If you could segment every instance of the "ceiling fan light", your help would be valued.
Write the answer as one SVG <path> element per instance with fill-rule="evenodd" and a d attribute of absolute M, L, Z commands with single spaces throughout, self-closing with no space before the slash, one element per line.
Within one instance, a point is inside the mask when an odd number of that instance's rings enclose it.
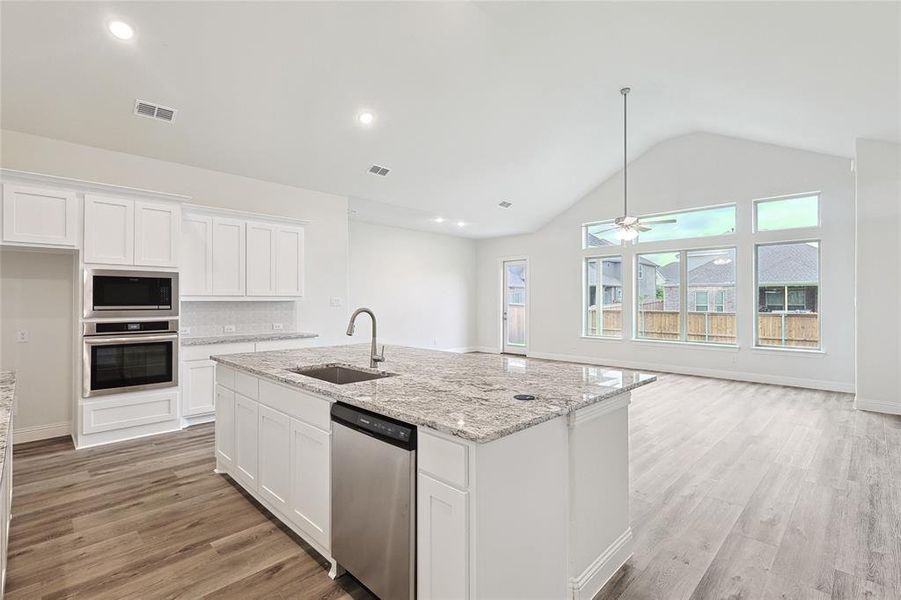
<path fill-rule="evenodd" d="M 625 241 L 631 241 L 637 238 L 639 232 L 635 229 L 629 228 L 622 228 L 614 234 L 616 238 Z"/>

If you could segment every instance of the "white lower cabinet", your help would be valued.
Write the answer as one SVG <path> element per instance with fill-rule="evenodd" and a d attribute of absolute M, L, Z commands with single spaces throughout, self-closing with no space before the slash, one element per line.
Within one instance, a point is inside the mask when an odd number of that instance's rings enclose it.
<path fill-rule="evenodd" d="M 235 392 L 220 385 L 216 385 L 216 412 L 217 418 L 215 428 L 216 456 L 217 462 L 229 469 L 234 466 L 235 422 Z"/>
<path fill-rule="evenodd" d="M 417 578 L 418 584 L 417 597 L 422 600 L 429 599 L 463 599 L 469 597 L 468 565 L 469 561 L 468 518 L 468 492 L 461 491 L 421 473 L 418 477 L 417 504 Z"/>
<path fill-rule="evenodd" d="M 296 419 L 291 419 L 290 443 L 291 485 L 290 508 L 289 516 L 294 523 L 308 533 L 326 549 L 330 551 L 330 513 L 331 503 L 330 444 L 331 434 Z"/>
<path fill-rule="evenodd" d="M 215 369 L 216 363 L 208 359 L 182 361 L 180 380 L 183 386 L 182 395 L 182 416 L 194 416 L 212 413 L 215 411 Z"/>
<path fill-rule="evenodd" d="M 290 450 L 291 440 L 291 421 L 289 417 L 264 405 L 259 405 L 259 492 L 279 510 L 283 513 L 287 513 L 291 488 Z"/>
<path fill-rule="evenodd" d="M 255 491 L 258 489 L 258 457 L 259 453 L 258 416 L 258 403 L 239 394 L 235 394 L 235 429 L 234 474 Z"/>

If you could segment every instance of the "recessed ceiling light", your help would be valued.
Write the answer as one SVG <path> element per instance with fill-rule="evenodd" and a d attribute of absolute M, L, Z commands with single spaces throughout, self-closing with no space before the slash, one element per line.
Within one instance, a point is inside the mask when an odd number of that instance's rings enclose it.
<path fill-rule="evenodd" d="M 365 111 L 358 114 L 357 117 L 357 121 L 363 125 L 371 125 L 375 119 L 375 115 L 371 112 Z"/>
<path fill-rule="evenodd" d="M 127 23 L 120 21 L 113 21 L 108 24 L 109 31 L 117 38 L 121 40 L 128 40 L 132 38 L 134 34 L 133 28 Z"/>
<path fill-rule="evenodd" d="M 446 220 L 444 218 L 439 216 L 439 217 L 434 218 L 433 221 L 436 223 L 442 223 Z"/>
<path fill-rule="evenodd" d="M 463 227 L 467 224 L 466 223 L 462 221 L 459 221 L 455 224 L 459 227 Z"/>
<path fill-rule="evenodd" d="M 512 205 L 512 203 L 508 201 L 502 201 L 498 203 L 498 206 L 502 208 L 510 208 Z"/>

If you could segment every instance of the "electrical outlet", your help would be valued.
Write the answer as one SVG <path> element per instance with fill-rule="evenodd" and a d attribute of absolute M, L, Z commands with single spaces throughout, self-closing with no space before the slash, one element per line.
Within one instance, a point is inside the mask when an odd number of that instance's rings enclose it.
<path fill-rule="evenodd" d="M 179 333 L 182 335 L 188 335 L 192 332 L 190 327 L 182 327 L 180 328 L 179 329 Z"/>
<path fill-rule="evenodd" d="M 339 297 L 331 297 L 330 300 L 330 306 L 333 307 L 341 307 L 342 305 L 342 299 Z"/>
<path fill-rule="evenodd" d="M 16 334 L 16 343 L 26 343 L 30 341 L 30 336 L 27 330 L 18 330 Z"/>
<path fill-rule="evenodd" d="M 224 333 L 235 333 L 236 329 L 235 325 L 225 325 L 223 328 Z"/>
<path fill-rule="evenodd" d="M 279 331 L 283 330 L 283 324 L 281 323 L 272 323 L 272 329 L 275 331 Z"/>

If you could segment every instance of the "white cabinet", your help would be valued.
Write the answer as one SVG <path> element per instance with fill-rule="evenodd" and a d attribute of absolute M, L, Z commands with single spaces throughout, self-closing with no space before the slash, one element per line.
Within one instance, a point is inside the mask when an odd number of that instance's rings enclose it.
<path fill-rule="evenodd" d="M 275 255 L 276 259 L 276 279 L 275 294 L 281 296 L 303 296 L 304 290 L 304 229 L 296 227 L 280 227 L 276 231 Z"/>
<path fill-rule="evenodd" d="M 181 219 L 181 212 L 179 204 L 139 201 L 134 202 L 134 264 L 143 266 L 178 267 L 179 249 L 179 230 Z"/>
<path fill-rule="evenodd" d="M 217 463 L 225 465 L 228 469 L 234 465 L 235 428 L 235 392 L 217 384 L 215 402 L 217 419 L 215 429 L 215 438 Z"/>
<path fill-rule="evenodd" d="M 212 291 L 213 295 L 241 296 L 245 295 L 245 245 L 246 241 L 244 221 L 217 217 L 213 219 L 212 240 Z"/>
<path fill-rule="evenodd" d="M 260 404 L 259 409 L 259 492 L 283 514 L 287 514 L 291 489 L 290 449 L 291 439 L 291 420 L 287 415 Z"/>
<path fill-rule="evenodd" d="M 178 266 L 179 235 L 181 216 L 180 206 L 173 202 L 159 202 L 86 194 L 84 217 L 84 263 L 90 263 L 166 267 Z"/>
<path fill-rule="evenodd" d="M 213 253 L 212 236 L 213 222 L 212 217 L 202 215 L 186 214 L 182 223 L 181 277 L 180 282 L 181 294 L 187 296 L 196 295 L 203 296 L 212 294 L 212 274 Z"/>
<path fill-rule="evenodd" d="M 276 241 L 277 229 L 275 225 L 255 222 L 247 222 L 246 227 L 246 266 L 247 270 L 246 281 L 246 292 L 248 296 L 276 296 Z"/>
<path fill-rule="evenodd" d="M 78 242 L 78 198 L 74 192 L 11 184 L 3 184 L 2 233 L 4 243 L 15 243 L 71 247 L 76 247 Z"/>
<path fill-rule="evenodd" d="M 194 416 L 212 413 L 215 409 L 215 369 L 216 363 L 208 359 L 182 361 L 180 380 L 182 384 L 182 416 Z"/>
<path fill-rule="evenodd" d="M 289 518 L 326 549 L 330 550 L 330 488 L 331 484 L 330 463 L 330 433 L 296 419 L 291 419 L 290 440 L 291 489 Z"/>
<path fill-rule="evenodd" d="M 239 394 L 235 394 L 234 429 L 235 433 L 234 438 L 235 447 L 234 454 L 235 475 L 254 491 L 258 489 L 257 479 L 258 469 L 258 403 Z"/>
<path fill-rule="evenodd" d="M 421 473 L 418 477 L 417 502 L 417 597 L 422 600 L 437 599 L 463 599 L 469 597 L 468 570 L 469 557 L 468 524 L 468 494 Z"/>
<path fill-rule="evenodd" d="M 261 215 L 259 219 L 242 219 L 229 212 L 195 208 L 185 213 L 182 226 L 182 295 L 189 297 L 233 297 L 250 298 L 299 297 L 304 294 L 304 227 Z"/>
<path fill-rule="evenodd" d="M 84 263 L 118 264 L 130 265 L 134 264 L 134 200 L 90 195 L 85 195 Z"/>

